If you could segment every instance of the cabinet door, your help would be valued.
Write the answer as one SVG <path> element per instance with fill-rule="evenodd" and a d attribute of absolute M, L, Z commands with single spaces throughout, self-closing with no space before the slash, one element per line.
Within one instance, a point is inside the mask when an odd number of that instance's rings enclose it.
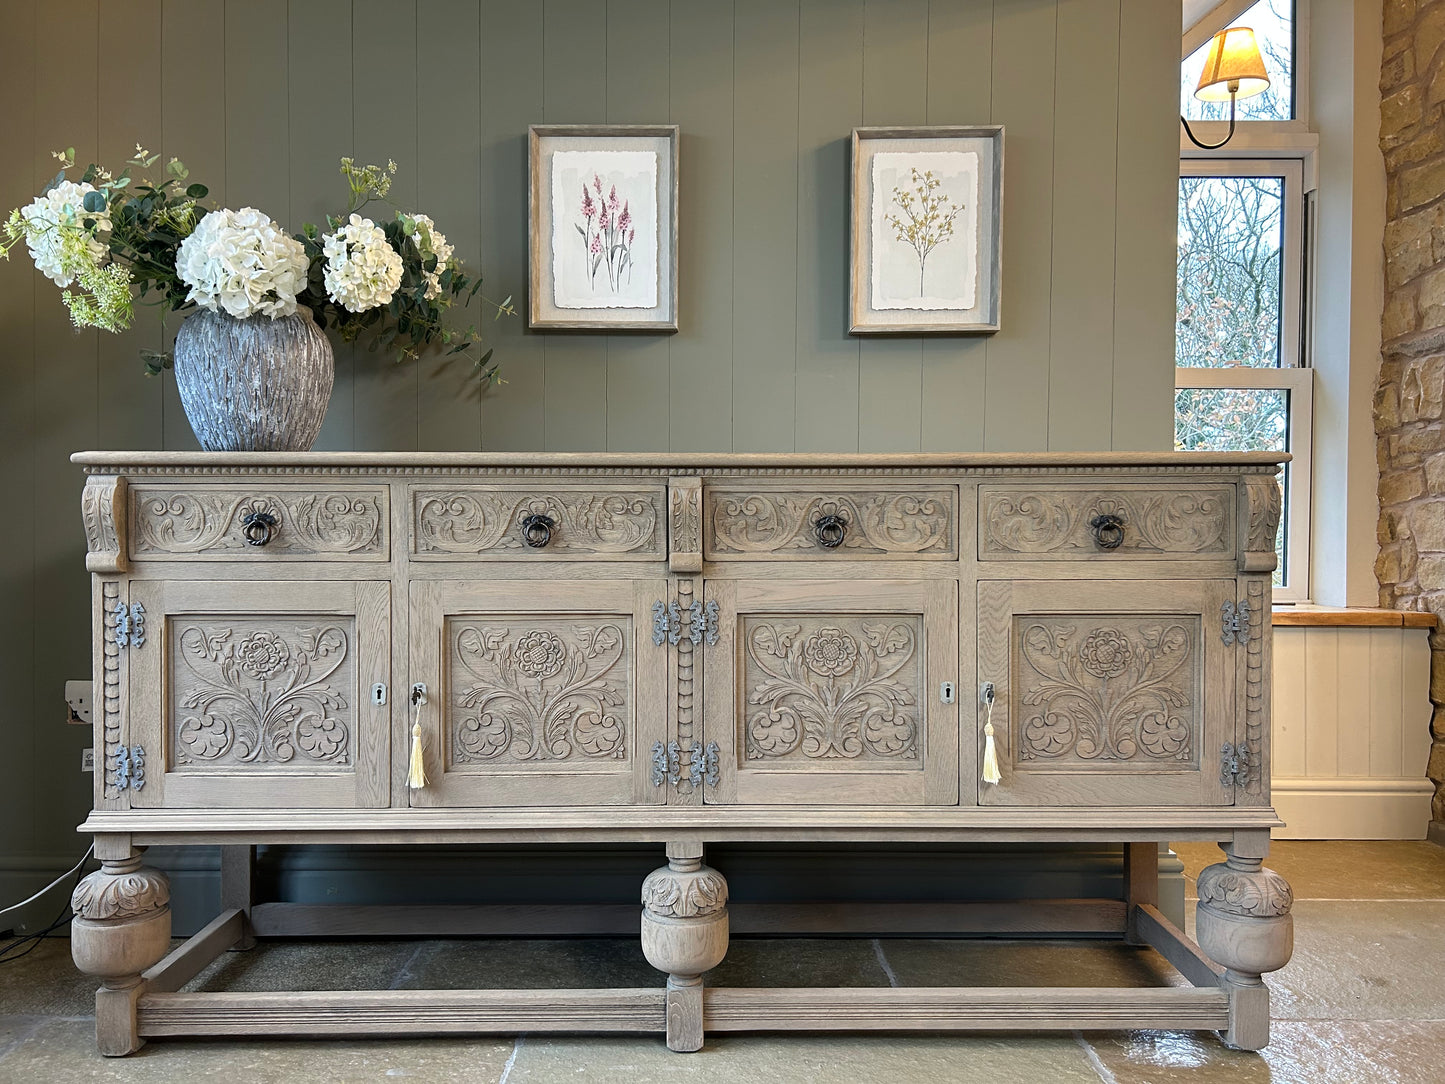
<path fill-rule="evenodd" d="M 650 781 L 651 747 L 665 738 L 668 648 L 652 643 L 651 606 L 665 597 L 666 583 L 661 578 L 635 581 L 433 581 L 412 583 L 409 682 L 426 682 L 430 697 L 420 710 L 428 784 L 409 793 L 412 806 L 569 806 L 665 802 L 665 792 Z"/>
<path fill-rule="evenodd" d="M 717 783 L 705 789 L 707 802 L 765 804 L 956 804 L 958 798 L 957 705 L 943 702 L 942 683 L 957 683 L 957 581 L 939 579 L 899 581 L 839 580 L 813 581 L 714 580 L 704 583 L 706 597 L 719 605 L 719 642 L 704 649 L 704 736 L 718 747 Z"/>
<path fill-rule="evenodd" d="M 1161 806 L 1233 804 L 1233 789 L 1220 780 L 1220 747 L 1235 740 L 1235 681 L 1243 648 L 1222 638 L 1222 607 L 1236 599 L 1235 580 L 987 581 L 979 583 L 979 681 L 994 683 L 993 725 L 1002 780 L 998 785 L 980 783 L 980 804 L 1048 806 Z M 987 709 L 978 704 L 975 735 L 981 751 Z"/>
<path fill-rule="evenodd" d="M 392 681 L 390 587 L 388 582 L 188 581 L 131 581 L 129 599 L 144 608 L 144 646 L 128 648 L 131 742 L 145 748 L 144 787 L 130 792 L 132 806 L 294 808 L 385 806 L 389 799 L 389 709 L 372 701 L 372 686 Z"/>

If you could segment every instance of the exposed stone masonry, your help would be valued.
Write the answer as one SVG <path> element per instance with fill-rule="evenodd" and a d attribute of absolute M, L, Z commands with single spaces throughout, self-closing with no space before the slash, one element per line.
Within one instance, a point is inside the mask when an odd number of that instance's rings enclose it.
<path fill-rule="evenodd" d="M 1380 142 L 1387 171 L 1387 222 L 1384 241 L 1386 289 L 1382 326 L 1383 356 L 1375 401 L 1380 511 L 1378 534 L 1381 550 L 1376 566 L 1381 606 L 1406 610 L 1428 610 L 1445 617 L 1445 403 L 1445 0 L 1385 0 Z M 1427 774 L 1437 787 L 1432 814 L 1432 837 L 1445 841 L 1445 631 L 1432 632 L 1432 750 Z"/>

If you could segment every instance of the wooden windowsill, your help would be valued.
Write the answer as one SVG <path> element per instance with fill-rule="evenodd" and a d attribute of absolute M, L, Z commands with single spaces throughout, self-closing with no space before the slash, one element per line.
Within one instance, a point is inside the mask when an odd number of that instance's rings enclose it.
<path fill-rule="evenodd" d="M 1433 629 L 1436 624 L 1436 616 L 1430 612 L 1401 611 L 1373 608 L 1353 608 L 1302 606 L 1278 606 L 1273 609 L 1272 620 L 1273 627 L 1399 627 Z"/>

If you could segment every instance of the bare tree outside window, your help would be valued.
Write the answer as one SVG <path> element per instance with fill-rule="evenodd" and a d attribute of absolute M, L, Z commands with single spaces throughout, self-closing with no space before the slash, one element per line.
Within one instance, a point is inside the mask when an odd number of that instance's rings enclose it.
<path fill-rule="evenodd" d="M 1237 102 L 1237 118 L 1241 120 L 1291 120 L 1294 115 L 1294 0 L 1259 0 L 1229 25 L 1249 27 L 1254 30 L 1271 83 L 1263 94 Z M 1190 120 L 1228 120 L 1229 103 L 1201 102 L 1194 95 L 1208 47 L 1206 42 L 1181 64 L 1181 112 Z"/>

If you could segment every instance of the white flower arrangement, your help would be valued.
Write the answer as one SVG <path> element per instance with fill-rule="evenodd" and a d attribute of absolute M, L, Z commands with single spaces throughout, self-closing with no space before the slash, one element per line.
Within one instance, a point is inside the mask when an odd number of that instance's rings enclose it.
<path fill-rule="evenodd" d="M 207 213 L 178 247 L 175 273 L 190 289 L 186 299 L 211 311 L 223 311 L 237 319 L 263 313 L 273 319 L 293 314 L 297 308 L 297 294 L 305 288 L 309 263 L 303 244 L 284 233 L 267 215 L 251 207 L 235 211 L 224 209 Z"/>
<path fill-rule="evenodd" d="M 62 288 L 68 287 L 85 271 L 97 271 L 108 259 L 108 246 L 100 238 L 110 233 L 112 225 L 108 210 L 88 213 L 84 207 L 85 195 L 99 190 L 88 183 L 77 183 L 66 180 L 56 185 L 19 211 L 28 250 L 37 268 L 48 278 Z"/>
<path fill-rule="evenodd" d="M 324 237 L 323 252 L 325 259 L 324 284 L 328 295 L 333 302 L 352 313 L 359 313 L 389 304 L 401 282 L 404 266 L 402 259 L 389 242 L 385 233 L 371 219 L 352 213 L 346 225 Z"/>
<path fill-rule="evenodd" d="M 409 216 L 414 227 L 409 237 L 422 258 L 424 279 L 427 285 L 425 295 L 427 299 L 437 299 L 442 293 L 440 278 L 450 264 L 454 250 L 429 216 L 421 214 Z M 436 266 L 429 272 L 424 268 L 433 256 L 436 260 Z"/>

